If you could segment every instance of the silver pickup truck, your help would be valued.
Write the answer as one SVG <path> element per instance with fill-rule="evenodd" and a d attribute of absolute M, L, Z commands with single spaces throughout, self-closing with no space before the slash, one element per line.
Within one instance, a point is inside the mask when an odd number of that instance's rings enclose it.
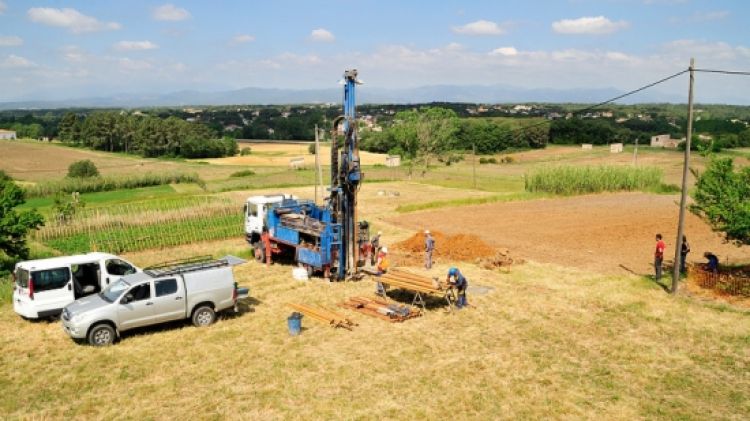
<path fill-rule="evenodd" d="M 208 326 L 216 320 L 216 313 L 236 307 L 237 299 L 247 294 L 247 289 L 237 289 L 233 274 L 232 267 L 245 261 L 233 256 L 227 256 L 221 259 L 202 257 L 167 263 L 148 268 L 141 272 L 124 276 L 112 283 L 100 293 L 82 298 L 68 305 L 63 309 L 61 317 L 64 330 L 74 339 L 86 339 L 90 345 L 101 346 L 112 344 L 121 332 L 134 328 L 190 318 L 195 326 Z"/>

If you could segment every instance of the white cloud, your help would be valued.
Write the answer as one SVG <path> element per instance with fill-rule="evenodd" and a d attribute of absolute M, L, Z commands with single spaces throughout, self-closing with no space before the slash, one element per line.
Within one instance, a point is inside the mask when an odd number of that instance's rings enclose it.
<path fill-rule="evenodd" d="M 495 49 L 489 53 L 491 54 L 489 55 L 511 56 L 515 56 L 519 54 L 516 48 L 512 47 L 503 47 Z"/>
<path fill-rule="evenodd" d="M 453 32 L 458 34 L 475 36 L 500 35 L 506 33 L 506 29 L 494 22 L 485 20 L 480 20 L 460 26 L 452 27 Z"/>
<path fill-rule="evenodd" d="M 11 54 L 1 61 L 0 62 L 0 67 L 9 68 L 26 68 L 35 67 L 36 64 L 29 60 L 23 57 Z"/>
<path fill-rule="evenodd" d="M 245 34 L 238 34 L 232 38 L 232 43 L 234 44 L 238 44 L 249 43 L 255 41 L 255 37 L 251 35 Z"/>
<path fill-rule="evenodd" d="M 614 22 L 603 16 L 595 17 L 583 17 L 576 19 L 565 19 L 557 21 L 552 24 L 552 29 L 556 32 L 562 34 L 609 34 L 628 27 L 629 23 L 625 21 L 620 21 Z"/>
<path fill-rule="evenodd" d="M 17 36 L 0 36 L 0 47 L 4 47 L 19 46 L 23 44 L 23 39 Z"/>
<path fill-rule="evenodd" d="M 329 31 L 323 28 L 319 28 L 311 31 L 309 38 L 311 41 L 318 42 L 331 42 L 335 41 L 335 36 Z"/>
<path fill-rule="evenodd" d="M 692 24 L 710 22 L 726 19 L 730 14 L 728 11 L 712 11 L 710 12 L 696 12 L 689 16 L 685 17 L 673 17 L 669 19 L 669 22 L 673 24 Z"/>
<path fill-rule="evenodd" d="M 179 21 L 187 19 L 191 17 L 190 13 L 186 9 L 178 7 L 172 4 L 165 4 L 158 7 L 153 10 L 152 16 L 155 20 L 166 21 Z"/>
<path fill-rule="evenodd" d="M 0 14 L 3 14 L 4 12 L 7 8 L 7 6 L 3 0 L 0 0 Z"/>
<path fill-rule="evenodd" d="M 34 22 L 46 25 L 66 28 L 74 33 L 79 33 L 100 31 L 107 30 L 116 30 L 121 28 L 121 24 L 114 22 L 102 22 L 93 17 L 85 15 L 74 9 L 70 8 L 59 9 L 53 8 L 30 8 L 27 13 L 30 20 Z"/>
<path fill-rule="evenodd" d="M 152 69 L 153 65 L 149 62 L 141 60 L 135 60 L 128 58 L 121 58 L 117 61 L 121 71 L 128 72 L 135 72 L 139 71 Z"/>
<path fill-rule="evenodd" d="M 77 46 L 73 45 L 68 45 L 60 48 L 60 52 L 64 60 L 68 62 L 75 63 L 80 63 L 86 61 L 87 55 L 84 50 Z"/>
<path fill-rule="evenodd" d="M 115 50 L 120 51 L 133 51 L 148 50 L 157 49 L 158 45 L 150 41 L 120 41 L 114 45 Z"/>

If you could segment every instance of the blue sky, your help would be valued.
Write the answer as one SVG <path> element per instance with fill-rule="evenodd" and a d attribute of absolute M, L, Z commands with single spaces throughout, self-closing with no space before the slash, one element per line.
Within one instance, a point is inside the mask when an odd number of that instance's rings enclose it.
<path fill-rule="evenodd" d="M 651 0 L 468 1 L 340 1 L 336 0 L 282 1 L 32 1 L 0 0 L 0 100 L 74 98 L 122 93 L 162 93 L 185 89 L 208 91 L 247 87 L 308 88 L 334 87 L 344 68 L 357 67 L 367 85 L 393 89 L 429 85 L 499 84 L 534 89 L 617 88 L 625 91 L 686 68 L 692 55 L 700 67 L 750 71 L 750 31 L 746 22 L 750 3 L 743 1 Z M 700 74 L 695 94 L 701 101 L 749 103 L 750 77 L 726 77 Z M 658 87 L 665 93 L 684 94 L 687 81 L 683 78 Z"/>

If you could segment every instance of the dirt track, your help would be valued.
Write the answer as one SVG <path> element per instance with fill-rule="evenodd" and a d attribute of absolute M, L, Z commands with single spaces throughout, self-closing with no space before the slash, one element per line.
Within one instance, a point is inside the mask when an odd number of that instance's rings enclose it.
<path fill-rule="evenodd" d="M 666 259 L 673 259 L 679 196 L 633 193 L 583 196 L 566 198 L 492 204 L 414 213 L 400 216 L 390 221 L 408 229 L 433 229 L 452 234 L 461 233 L 475 233 L 494 246 L 508 247 L 515 255 L 532 260 L 582 268 L 605 273 L 624 273 L 631 271 L 640 274 L 652 274 L 654 234 L 661 231 L 667 244 Z M 686 220 L 686 233 L 692 249 L 687 262 L 703 262 L 702 253 L 707 250 L 715 252 L 722 261 L 750 260 L 750 247 L 739 248 L 725 243 L 704 223 L 694 215 L 688 214 Z"/>

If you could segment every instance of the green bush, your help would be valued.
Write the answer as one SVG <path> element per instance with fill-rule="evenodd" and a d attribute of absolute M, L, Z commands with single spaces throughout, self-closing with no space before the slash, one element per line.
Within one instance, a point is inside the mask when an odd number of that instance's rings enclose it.
<path fill-rule="evenodd" d="M 530 192 L 542 192 L 565 195 L 596 193 L 608 191 L 651 191 L 659 189 L 662 185 L 662 170 L 655 167 L 589 166 L 558 166 L 534 169 L 525 176 L 525 189 Z"/>
<path fill-rule="evenodd" d="M 500 161 L 502 163 L 511 163 L 515 162 L 515 159 L 511 156 L 507 155 L 503 157 L 502 157 Z"/>
<path fill-rule="evenodd" d="M 69 167 L 67 176 L 73 178 L 87 178 L 100 176 L 98 170 L 95 164 L 90 160 L 87 159 L 74 162 Z"/>
<path fill-rule="evenodd" d="M 58 181 L 54 181 L 39 183 L 26 189 L 26 197 L 42 197 L 54 195 L 58 193 L 71 193 L 75 192 L 84 193 L 88 193 L 153 186 L 176 183 L 195 183 L 204 188 L 206 183 L 195 173 L 183 173 L 161 174 L 148 173 L 138 176 L 116 177 L 74 178 L 66 178 Z"/>
<path fill-rule="evenodd" d="M 250 155 L 252 154 L 252 150 L 250 146 L 243 148 L 240 151 L 240 156 L 245 156 Z"/>
<path fill-rule="evenodd" d="M 496 158 L 494 157 L 487 158 L 485 157 L 480 157 L 479 162 L 481 164 L 497 164 L 498 162 Z"/>
<path fill-rule="evenodd" d="M 255 172 L 251 170 L 247 169 L 248 170 L 243 170 L 235 172 L 230 175 L 230 177 L 240 178 L 241 177 L 246 177 L 250 176 L 255 175 Z"/>
<path fill-rule="evenodd" d="M 315 143 L 311 143 L 308 147 L 308 152 L 313 155 L 317 152 L 316 151 Z"/>

